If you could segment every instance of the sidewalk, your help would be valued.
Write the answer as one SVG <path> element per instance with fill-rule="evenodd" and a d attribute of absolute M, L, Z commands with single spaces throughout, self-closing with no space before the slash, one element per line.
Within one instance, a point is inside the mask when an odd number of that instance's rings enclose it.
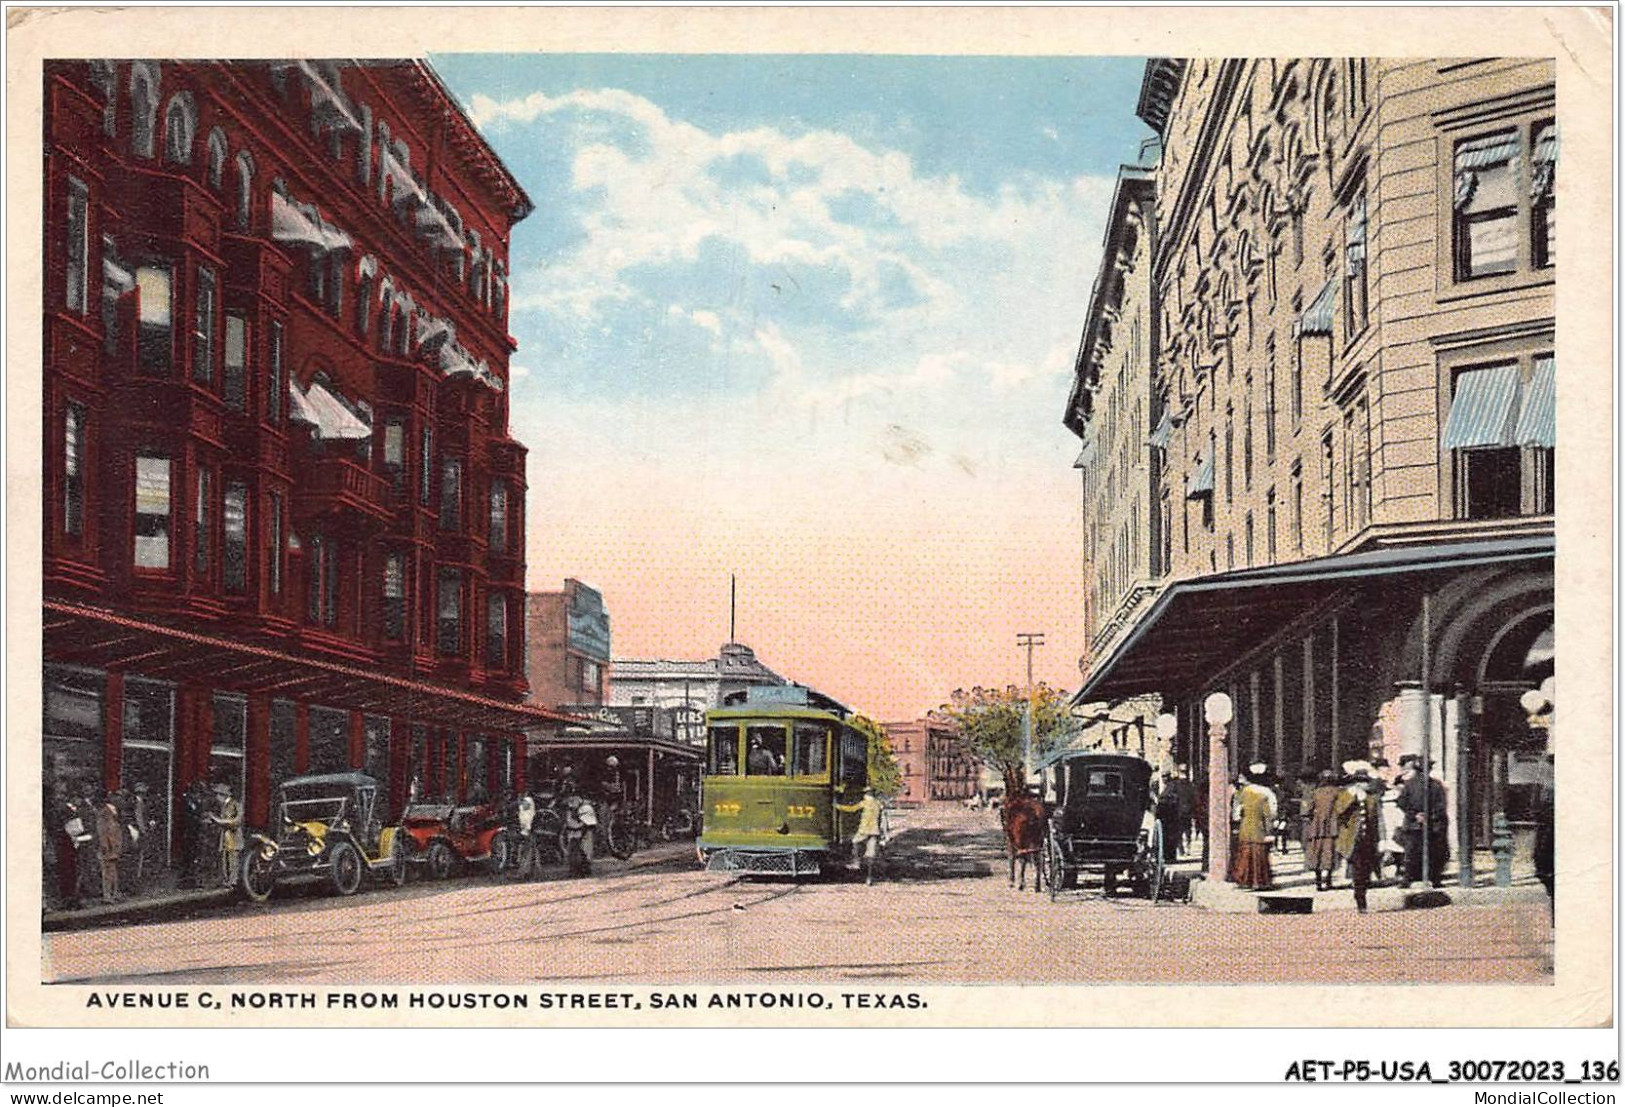
<path fill-rule="evenodd" d="M 1331 891 L 1316 891 L 1314 873 L 1304 868 L 1304 853 L 1295 843 L 1287 853 L 1271 853 L 1271 863 L 1276 885 L 1267 892 L 1248 891 L 1228 882 L 1213 882 L 1200 878 L 1200 860 L 1181 862 L 1175 869 L 1197 874 L 1191 885 L 1191 904 L 1205 909 L 1228 913 L 1258 913 L 1266 910 L 1260 901 L 1275 897 L 1300 901 L 1308 899 L 1310 913 L 1356 910 L 1345 867 L 1340 865 Z M 1444 886 L 1436 890 L 1420 883 L 1402 889 L 1391 875 L 1370 887 L 1367 897 L 1369 912 L 1378 912 L 1450 906 L 1494 906 L 1517 902 L 1546 903 L 1547 895 L 1530 868 L 1514 869 L 1512 886 L 1498 888 L 1494 883 L 1494 857 L 1487 851 L 1479 851 L 1474 860 L 1475 883 L 1470 888 L 1458 885 L 1456 867 L 1448 867 Z"/>
<path fill-rule="evenodd" d="M 87 899 L 82 907 L 47 909 L 42 912 L 42 932 L 50 932 L 146 921 L 190 907 L 213 907 L 228 904 L 236 898 L 237 890 L 235 885 L 200 888 L 180 888 L 167 881 L 161 886 L 149 886 L 140 893 L 113 903 L 106 903 L 98 899 Z"/>

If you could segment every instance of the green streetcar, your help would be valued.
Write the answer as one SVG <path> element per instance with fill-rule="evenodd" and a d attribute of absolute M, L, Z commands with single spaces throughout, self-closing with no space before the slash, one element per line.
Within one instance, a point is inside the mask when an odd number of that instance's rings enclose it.
<path fill-rule="evenodd" d="M 837 806 L 853 807 L 861 801 L 868 776 L 868 739 L 851 724 L 851 711 L 830 698 L 801 686 L 766 686 L 728 695 L 723 707 L 707 712 L 707 758 L 702 784 L 702 832 L 697 844 L 701 861 L 709 871 L 798 877 L 844 867 L 851 857 L 851 839 L 859 817 L 856 811 L 840 811 Z"/>

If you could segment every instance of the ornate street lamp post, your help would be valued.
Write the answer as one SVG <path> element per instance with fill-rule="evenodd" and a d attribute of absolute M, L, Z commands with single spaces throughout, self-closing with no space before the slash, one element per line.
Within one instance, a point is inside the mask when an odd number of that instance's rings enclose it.
<path fill-rule="evenodd" d="M 1209 727 L 1208 802 L 1208 824 L 1206 829 L 1208 861 L 1207 877 L 1210 881 L 1221 882 L 1225 879 L 1229 861 L 1229 805 L 1228 786 L 1229 764 L 1229 725 L 1233 718 L 1233 702 L 1225 692 L 1217 692 L 1208 696 L 1204 703 L 1204 715 Z"/>

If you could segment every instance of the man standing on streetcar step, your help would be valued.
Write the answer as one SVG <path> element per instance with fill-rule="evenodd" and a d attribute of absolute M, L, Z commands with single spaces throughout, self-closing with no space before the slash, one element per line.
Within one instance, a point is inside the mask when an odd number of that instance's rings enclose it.
<path fill-rule="evenodd" d="M 862 799 L 854 805 L 836 805 L 837 810 L 849 812 L 859 812 L 858 825 L 853 835 L 854 855 L 860 858 L 865 870 L 865 884 L 873 885 L 874 867 L 881 843 L 882 830 L 881 826 L 884 807 L 872 786 L 865 788 Z"/>

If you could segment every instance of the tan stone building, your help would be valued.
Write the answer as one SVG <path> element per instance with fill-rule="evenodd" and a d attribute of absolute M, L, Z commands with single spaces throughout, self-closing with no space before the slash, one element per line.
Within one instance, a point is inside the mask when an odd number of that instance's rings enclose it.
<path fill-rule="evenodd" d="M 1534 806 L 1546 735 L 1518 698 L 1552 674 L 1557 142 L 1553 66 L 1539 60 L 1151 60 L 1138 113 L 1160 136 L 1149 296 L 1156 316 L 1154 398 L 1141 425 L 1156 483 L 1156 524 L 1132 529 L 1127 561 L 1167 575 L 1089 661 L 1080 703 L 1155 692 L 1179 709 L 1181 758 L 1206 771 L 1200 702 L 1210 691 L 1228 691 L 1235 705 L 1229 766 L 1264 760 L 1286 775 L 1337 765 L 1342 759 L 1427 751 L 1452 790 L 1459 830 L 1484 845 L 1495 813 L 1527 818 Z M 1101 412 L 1073 408 L 1067 420 L 1099 424 Z M 1098 517 L 1120 520 L 1123 505 L 1109 497 Z"/>

